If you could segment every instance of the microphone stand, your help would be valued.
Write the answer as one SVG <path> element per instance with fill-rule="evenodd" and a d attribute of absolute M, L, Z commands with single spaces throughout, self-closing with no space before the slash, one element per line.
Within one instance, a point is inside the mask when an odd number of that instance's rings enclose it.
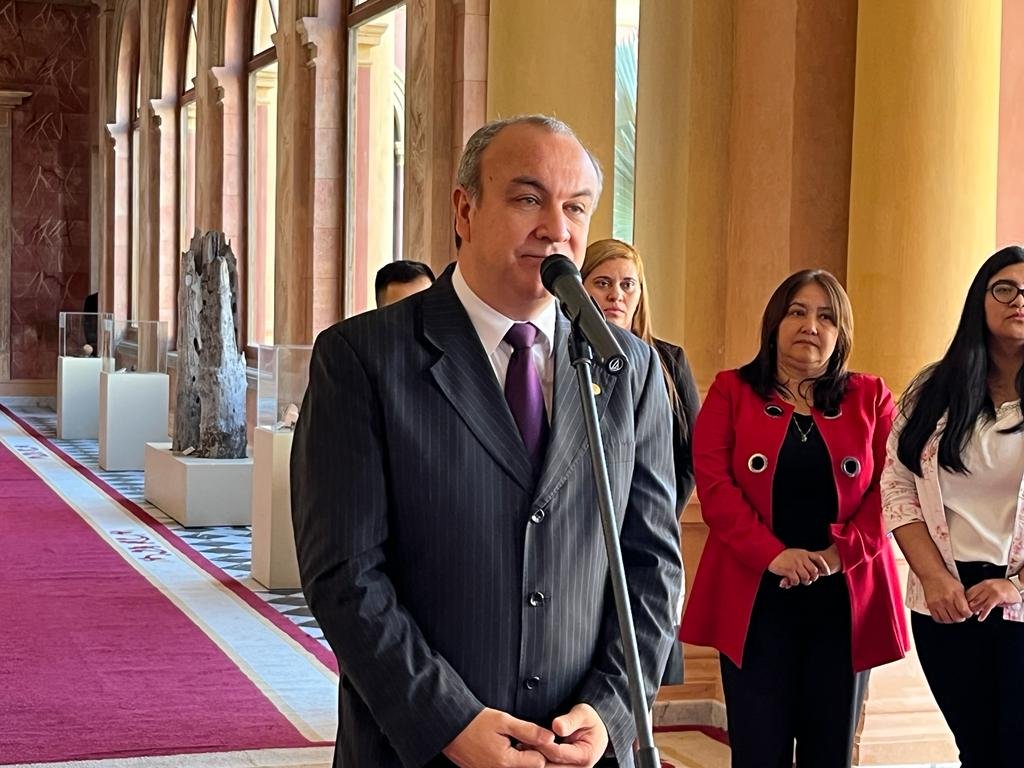
<path fill-rule="evenodd" d="M 576 369 L 581 401 L 597 488 L 597 495 L 613 593 L 626 668 L 631 704 L 638 740 L 636 768 L 660 768 L 660 757 L 654 742 L 644 683 L 640 671 L 640 661 L 621 551 L 613 508 L 612 494 L 596 406 L 591 369 L 594 364 L 593 349 L 578 326 L 578 320 L 573 320 L 568 340 L 571 365 Z"/>

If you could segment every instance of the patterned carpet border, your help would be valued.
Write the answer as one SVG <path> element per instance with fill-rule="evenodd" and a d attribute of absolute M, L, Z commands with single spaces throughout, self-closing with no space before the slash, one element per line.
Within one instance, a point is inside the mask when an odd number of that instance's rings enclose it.
<path fill-rule="evenodd" d="M 144 525 L 155 531 L 173 547 L 280 630 L 298 643 L 326 667 L 337 674 L 338 670 L 337 660 L 328 648 L 313 638 L 270 606 L 246 586 L 211 562 L 136 503 L 122 494 L 108 483 L 68 454 L 6 405 L 0 402 L 0 411 L 18 425 L 24 432 L 43 445 L 72 469 L 82 475 Z"/>

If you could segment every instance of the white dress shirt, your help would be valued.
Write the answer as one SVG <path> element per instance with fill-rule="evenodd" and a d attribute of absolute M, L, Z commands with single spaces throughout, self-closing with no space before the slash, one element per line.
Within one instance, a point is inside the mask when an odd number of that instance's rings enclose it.
<path fill-rule="evenodd" d="M 471 290 L 457 264 L 452 277 L 453 286 L 459 300 L 465 309 L 476 331 L 485 353 L 490 361 L 498 382 L 503 391 L 509 362 L 513 351 L 511 345 L 504 341 L 504 336 L 516 322 L 491 307 Z M 537 315 L 529 320 L 539 331 L 531 351 L 543 387 L 546 414 L 550 424 L 552 413 L 552 401 L 554 370 L 553 346 L 557 307 L 553 296 Z"/>
<path fill-rule="evenodd" d="M 970 474 L 951 473 L 939 467 L 939 484 L 947 518 L 950 540 L 955 558 L 960 561 L 977 561 L 1003 565 L 1007 563 L 1024 471 L 1024 433 L 999 434 L 999 430 L 1013 427 L 1021 421 L 1021 401 L 1012 401 L 999 407 L 994 421 L 979 420 L 963 453 L 963 460 Z"/>

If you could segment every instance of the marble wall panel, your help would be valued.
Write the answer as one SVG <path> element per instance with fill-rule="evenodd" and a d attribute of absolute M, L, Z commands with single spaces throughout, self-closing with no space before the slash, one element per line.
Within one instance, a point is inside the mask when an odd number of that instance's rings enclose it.
<path fill-rule="evenodd" d="M 91 7 L 10 0 L 0 0 L 0 89 L 31 91 L 32 96 L 13 112 L 11 191 L 12 250 L 10 275 L 0 275 L 11 287 L 11 378 L 53 378 L 57 346 L 57 316 L 60 311 L 79 311 L 90 288 L 90 71 L 94 54 L 87 45 L 96 14 Z"/>

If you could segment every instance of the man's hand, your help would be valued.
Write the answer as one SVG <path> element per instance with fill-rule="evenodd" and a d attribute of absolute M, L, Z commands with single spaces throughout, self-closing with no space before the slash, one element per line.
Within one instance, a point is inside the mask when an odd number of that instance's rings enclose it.
<path fill-rule="evenodd" d="M 973 613 L 966 596 L 962 583 L 952 576 L 948 571 L 942 570 L 933 577 L 921 579 L 927 605 L 932 618 L 937 622 L 947 624 L 961 622 L 971 617 Z"/>
<path fill-rule="evenodd" d="M 818 552 L 811 552 L 805 549 L 789 548 L 782 552 L 772 560 L 768 567 L 770 572 L 783 578 L 779 585 L 785 588 L 799 584 L 809 585 L 821 575 L 825 574 L 829 569 L 824 557 Z"/>
<path fill-rule="evenodd" d="M 576 705 L 566 714 L 556 718 L 552 724 L 552 730 L 560 742 L 536 747 L 547 759 L 549 765 L 565 765 L 591 768 L 603 757 L 608 745 L 608 735 L 604 723 L 591 705 L 585 703 Z"/>
<path fill-rule="evenodd" d="M 537 748 L 551 748 L 554 744 L 554 735 L 551 731 L 529 722 L 517 719 L 506 713 L 485 707 L 442 752 L 450 760 L 461 768 L 543 768 L 546 764 L 545 756 Z"/>
<path fill-rule="evenodd" d="M 1006 579 L 991 579 L 982 581 L 968 589 L 965 594 L 970 609 L 977 616 L 979 621 L 984 621 L 994 608 L 1014 605 L 1021 602 L 1022 597 L 1013 584 Z"/>

